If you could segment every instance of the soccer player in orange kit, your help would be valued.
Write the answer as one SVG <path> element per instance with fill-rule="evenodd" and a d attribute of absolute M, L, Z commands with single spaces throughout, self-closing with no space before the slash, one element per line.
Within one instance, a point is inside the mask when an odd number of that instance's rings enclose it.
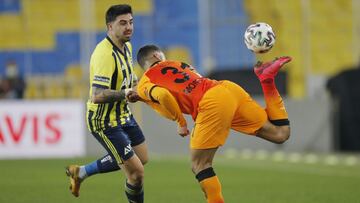
<path fill-rule="evenodd" d="M 275 86 L 274 78 L 281 67 L 290 61 L 291 57 L 281 57 L 269 62 L 256 64 L 254 70 L 262 86 L 266 103 L 266 109 L 262 108 L 251 98 L 247 92 L 238 85 L 227 80 L 218 81 L 203 77 L 195 71 L 193 67 L 184 63 L 176 61 L 166 61 L 164 54 L 156 45 L 146 45 L 139 50 L 137 57 L 139 65 L 146 70 L 137 87 L 137 93 L 129 94 L 127 99 L 132 102 L 140 100 L 151 106 L 159 114 L 178 123 L 178 135 L 187 136 L 189 132 L 183 113 L 191 115 L 195 122 L 190 138 L 192 170 L 200 184 L 208 203 L 223 203 L 224 199 L 222 194 L 220 182 L 212 167 L 213 158 L 218 148 L 224 144 L 228 136 L 230 129 L 259 137 L 278 144 L 285 142 L 290 137 L 290 131 L 288 115 L 281 97 Z"/>

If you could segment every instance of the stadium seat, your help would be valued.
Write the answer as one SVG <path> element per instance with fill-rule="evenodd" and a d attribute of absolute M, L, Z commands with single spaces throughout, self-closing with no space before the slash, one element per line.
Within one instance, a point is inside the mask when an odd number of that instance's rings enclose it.
<path fill-rule="evenodd" d="M 43 97 L 43 89 L 41 81 L 41 76 L 29 76 L 25 79 L 26 81 L 26 87 L 24 95 L 25 100 L 26 99 L 39 99 Z"/>
<path fill-rule="evenodd" d="M 66 89 L 66 98 L 83 98 L 87 95 L 88 91 L 87 82 L 84 77 L 82 67 L 78 64 L 73 64 L 66 67 L 64 74 L 64 78 Z"/>
<path fill-rule="evenodd" d="M 72 64 L 68 66 L 67 66 L 64 73 L 65 78 L 70 79 L 79 80 L 83 78 L 83 71 L 80 65 L 78 64 Z"/>
<path fill-rule="evenodd" d="M 43 79 L 44 93 L 44 99 L 58 99 L 65 98 L 65 94 L 64 77 L 61 75 L 46 75 L 41 79 Z"/>
<path fill-rule="evenodd" d="M 169 60 L 177 60 L 182 61 L 187 63 L 192 64 L 193 62 L 190 51 L 185 47 L 181 46 L 171 46 L 165 50 L 165 54 Z"/>

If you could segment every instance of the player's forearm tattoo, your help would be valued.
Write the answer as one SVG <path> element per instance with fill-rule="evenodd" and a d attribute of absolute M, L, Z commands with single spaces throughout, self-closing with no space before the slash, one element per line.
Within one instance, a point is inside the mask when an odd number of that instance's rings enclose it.
<path fill-rule="evenodd" d="M 123 100 L 125 99 L 125 90 L 118 91 L 109 89 L 105 89 L 93 87 L 92 101 L 95 103 L 108 103 Z"/>

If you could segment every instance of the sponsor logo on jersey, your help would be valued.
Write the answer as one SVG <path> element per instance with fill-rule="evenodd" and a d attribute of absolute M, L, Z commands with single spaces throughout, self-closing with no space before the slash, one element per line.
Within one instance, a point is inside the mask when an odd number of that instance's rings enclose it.
<path fill-rule="evenodd" d="M 130 144 L 128 144 L 124 149 L 124 155 L 125 155 L 132 151 L 132 148 Z"/>
<path fill-rule="evenodd" d="M 103 163 L 107 161 L 113 162 L 111 161 L 113 161 L 111 156 L 109 155 L 107 156 L 102 159 L 101 158 L 101 163 Z"/>
<path fill-rule="evenodd" d="M 92 80 L 96 81 L 108 83 L 110 82 L 110 78 L 101 76 L 94 76 L 94 79 Z"/>
<path fill-rule="evenodd" d="M 183 91 L 185 94 L 190 94 L 193 90 L 194 89 L 196 88 L 198 84 L 200 84 L 203 79 L 204 78 L 198 78 L 189 83 Z"/>

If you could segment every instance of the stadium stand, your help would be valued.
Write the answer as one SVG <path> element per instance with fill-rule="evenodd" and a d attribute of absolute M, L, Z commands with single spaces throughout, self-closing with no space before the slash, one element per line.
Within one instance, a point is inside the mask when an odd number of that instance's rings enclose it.
<path fill-rule="evenodd" d="M 211 44 L 213 57 L 216 70 L 250 69 L 255 60 L 254 55 L 246 49 L 242 41 L 242 34 L 248 24 L 264 20 L 272 26 L 277 34 L 277 41 L 275 46 L 269 54 L 257 56 L 259 60 L 267 60 L 279 55 L 291 55 L 295 59 L 287 70 L 289 95 L 294 98 L 302 98 L 306 96 L 307 83 L 306 78 L 309 74 L 331 76 L 349 67 L 353 67 L 355 57 L 349 52 L 353 47 L 353 16 L 352 2 L 348 0 L 329 0 L 309 1 L 309 5 L 302 4 L 300 0 L 288 2 L 273 0 L 228 0 L 226 4 L 220 1 L 210 0 L 210 14 L 216 14 L 216 18 L 211 17 Z M 58 1 L 54 0 L 13 0 L 11 1 L 0 1 L 0 66 L 4 66 L 5 62 L 10 58 L 16 60 L 22 74 L 26 74 L 28 83 L 26 94 L 26 98 L 42 98 L 47 96 L 51 97 L 78 98 L 82 97 L 84 90 L 68 90 L 74 88 L 82 87 L 86 88 L 87 84 L 78 85 L 68 84 L 66 69 L 73 64 L 80 64 L 80 38 L 82 29 L 80 11 L 82 7 L 79 0 Z M 141 45 L 148 43 L 155 43 L 179 56 L 186 55 L 201 72 L 199 48 L 199 8 L 196 1 L 173 1 L 147 0 L 137 1 L 125 0 L 121 3 L 131 3 L 134 9 L 135 19 L 135 31 L 133 40 L 134 54 Z M 111 5 L 119 2 L 115 0 L 101 0 L 87 6 L 94 11 L 93 18 L 94 25 L 89 27 L 95 32 L 97 42 L 105 36 L 104 11 Z M 56 89 L 65 89 L 56 96 L 44 93 L 47 87 L 41 88 L 38 75 L 48 77 L 64 78 L 63 84 L 54 85 Z M 178 53 L 173 49 L 179 45 L 188 51 Z M 308 13 L 302 11 L 306 5 Z M 0 68 L 0 75 L 4 74 L 4 70 Z M 307 24 L 307 20 L 312 23 Z"/>

